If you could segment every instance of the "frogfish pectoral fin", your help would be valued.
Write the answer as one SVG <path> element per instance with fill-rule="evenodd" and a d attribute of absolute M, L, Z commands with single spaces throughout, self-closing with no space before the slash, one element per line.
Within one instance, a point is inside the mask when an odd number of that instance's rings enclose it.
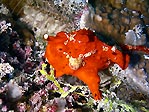
<path fill-rule="evenodd" d="M 126 69 L 128 67 L 130 60 L 130 58 L 128 54 L 125 54 L 121 52 L 118 50 L 114 51 L 116 52 L 109 52 L 108 56 L 109 56 L 111 61 L 119 65 L 122 69 Z"/>
<path fill-rule="evenodd" d="M 75 75 L 77 77 L 85 83 L 89 88 L 91 92 L 94 99 L 96 100 L 100 100 L 102 97 L 100 90 L 99 91 L 100 77 L 98 76 L 98 72 L 94 72 L 90 70 L 79 70 L 79 74 L 77 74 L 77 71 Z"/>

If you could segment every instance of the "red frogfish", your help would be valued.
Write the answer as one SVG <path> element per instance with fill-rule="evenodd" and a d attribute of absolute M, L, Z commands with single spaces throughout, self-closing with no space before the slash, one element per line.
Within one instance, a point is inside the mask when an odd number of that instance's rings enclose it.
<path fill-rule="evenodd" d="M 96 35 L 90 30 L 83 29 L 69 33 L 63 32 L 63 31 L 56 34 L 58 35 L 54 36 L 47 36 L 48 45 L 46 46 L 45 57 L 50 65 L 51 64 L 54 67 L 55 71 L 55 77 L 59 77 L 65 74 L 74 76 L 83 81 L 89 88 L 91 92 L 94 99 L 99 101 L 102 97 L 101 93 L 99 89 L 100 78 L 98 75 L 98 71 L 100 71 L 106 68 L 110 65 L 114 63 L 118 64 L 122 69 L 124 69 L 128 67 L 129 59 L 130 61 L 129 55 L 123 53 L 117 49 L 113 46 L 110 46 L 105 43 L 104 43 L 98 39 Z"/>

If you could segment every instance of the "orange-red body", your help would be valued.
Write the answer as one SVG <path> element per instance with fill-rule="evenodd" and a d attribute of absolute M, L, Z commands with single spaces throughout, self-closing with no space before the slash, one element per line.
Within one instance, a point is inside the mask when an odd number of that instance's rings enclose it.
<path fill-rule="evenodd" d="M 56 72 L 55 77 L 59 77 L 65 74 L 74 76 L 78 78 L 84 82 L 86 84 L 87 84 L 95 100 L 101 99 L 101 93 L 99 90 L 100 77 L 98 75 L 98 71 L 102 70 L 108 67 L 111 63 L 116 63 L 123 69 L 127 68 L 129 61 L 129 56 L 126 54 L 124 54 L 115 48 L 104 43 L 99 40 L 98 39 L 92 31 L 84 29 L 82 29 L 77 31 L 69 33 L 63 32 L 59 32 L 55 37 L 51 36 L 48 37 L 48 43 L 46 48 L 45 57 L 48 61 L 54 68 Z"/>

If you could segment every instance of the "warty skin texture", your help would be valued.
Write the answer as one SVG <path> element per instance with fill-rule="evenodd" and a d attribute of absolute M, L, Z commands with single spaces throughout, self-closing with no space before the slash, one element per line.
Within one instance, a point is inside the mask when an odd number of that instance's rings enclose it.
<path fill-rule="evenodd" d="M 46 48 L 45 57 L 46 58 L 47 58 L 49 64 L 50 64 L 54 67 L 55 71 L 55 75 L 56 77 L 60 77 L 65 74 L 67 75 L 71 75 L 76 77 L 83 81 L 89 88 L 91 92 L 94 99 L 99 100 L 102 98 L 101 92 L 99 90 L 100 77 L 98 75 L 98 71 L 100 71 L 106 68 L 110 65 L 114 63 L 116 63 L 123 69 L 127 68 L 129 63 L 129 55 L 125 54 L 124 54 L 112 46 L 110 46 L 100 41 L 91 30 L 82 29 L 80 30 L 69 33 L 63 32 L 56 33 L 58 34 L 54 37 L 50 35 L 47 39 L 48 43 Z"/>

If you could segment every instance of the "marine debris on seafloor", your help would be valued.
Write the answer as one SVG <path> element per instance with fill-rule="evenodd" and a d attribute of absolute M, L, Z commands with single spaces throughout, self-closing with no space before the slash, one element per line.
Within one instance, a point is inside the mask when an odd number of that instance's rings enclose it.
<path fill-rule="evenodd" d="M 149 33 L 148 22 L 149 19 L 148 14 L 148 0 L 80 0 L 5 0 L 1 0 L 0 3 L 0 74 L 0 111 L 4 112 L 11 111 L 22 112 L 27 111 L 58 112 L 64 111 L 65 112 L 98 112 L 102 111 L 107 112 L 118 112 L 122 111 L 129 112 L 149 112 L 149 98 L 148 94 L 149 86 L 149 56 L 143 52 L 133 51 L 133 49 L 136 50 L 135 45 L 139 45 L 138 49 L 142 50 L 144 47 L 148 47 L 148 37 Z M 63 31 L 70 32 L 81 28 L 88 28 L 94 31 L 95 34 L 103 41 L 107 44 L 114 45 L 113 50 L 117 49 L 130 55 L 130 63 L 127 69 L 123 70 L 116 64 L 105 70 L 98 73 L 101 80 L 100 88 L 103 98 L 99 101 L 95 101 L 92 97 L 90 91 L 86 85 L 75 77 L 65 76 L 58 78 L 54 77 L 55 73 L 53 68 L 44 61 L 43 57 L 46 44 L 42 38 L 45 33 L 54 37 L 59 31 Z M 83 61 L 79 59 L 69 58 L 70 64 L 73 69 L 78 69 Z M 130 44 L 135 46 L 128 52 Z M 121 47 L 127 43 L 127 50 Z M 90 52 L 84 55 L 89 56 Z M 73 63 L 77 61 L 79 64 Z"/>

